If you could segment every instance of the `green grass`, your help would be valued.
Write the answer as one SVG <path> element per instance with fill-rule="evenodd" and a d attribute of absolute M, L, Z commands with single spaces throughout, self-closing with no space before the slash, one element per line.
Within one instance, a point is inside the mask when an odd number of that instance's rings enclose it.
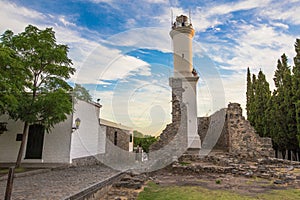
<path fill-rule="evenodd" d="M 196 186 L 169 186 L 164 187 L 156 184 L 152 182 L 149 182 L 142 192 L 138 195 L 138 200 L 200 200 L 198 199 L 205 200 L 248 200 L 257 199 L 266 200 L 270 199 L 275 200 L 293 200 L 300 199 L 300 191 L 295 189 L 283 190 L 274 191 L 269 193 L 259 194 L 253 194 L 254 196 L 248 196 L 239 194 L 232 192 L 221 190 L 211 190 Z"/>
<path fill-rule="evenodd" d="M 260 195 L 261 199 L 265 199 L 280 200 L 299 200 L 300 198 L 300 190 L 294 189 L 290 189 L 286 190 L 281 190 L 273 191 L 273 192 Z"/>
<path fill-rule="evenodd" d="M 189 162 L 179 162 L 179 164 L 183 166 L 186 166 L 192 163 Z"/>
<path fill-rule="evenodd" d="M 0 173 L 1 175 L 6 174 L 8 174 L 9 170 L 9 168 L 0 168 Z M 29 171 L 25 168 L 19 167 L 21 168 L 16 168 L 15 171 L 15 173 L 19 173 L 27 171 Z"/>

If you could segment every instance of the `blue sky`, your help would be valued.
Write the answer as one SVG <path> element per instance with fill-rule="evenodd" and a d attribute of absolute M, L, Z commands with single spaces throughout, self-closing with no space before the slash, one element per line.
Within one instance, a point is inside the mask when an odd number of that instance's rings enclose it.
<path fill-rule="evenodd" d="M 272 80 L 277 60 L 285 52 L 292 62 L 294 55 L 294 46 L 295 39 L 300 37 L 300 17 L 299 13 L 300 1 L 296 0 L 275 1 L 269 0 L 204 1 L 150 0 L 135 0 L 131 1 L 121 0 L 58 0 L 46 1 L 14 0 L 6 1 L 0 0 L 0 29 L 1 33 L 8 29 L 12 30 L 16 33 L 23 31 L 28 24 L 33 24 L 40 28 L 53 27 L 58 42 L 67 44 L 70 48 L 69 56 L 78 72 L 68 81 L 84 85 L 96 100 L 100 97 L 102 106 L 101 117 L 129 126 L 148 134 L 157 134 L 170 122 L 171 92 L 167 79 L 172 75 L 173 66 L 172 57 L 172 44 L 169 35 L 171 20 L 171 9 L 174 17 L 178 15 L 191 13 L 192 23 L 196 32 L 193 42 L 194 60 L 194 66 L 199 73 L 200 79 L 198 85 L 198 116 L 208 115 L 232 102 L 239 102 L 245 108 L 245 98 L 246 68 L 250 67 L 251 71 L 256 73 L 262 68 L 273 88 Z"/>

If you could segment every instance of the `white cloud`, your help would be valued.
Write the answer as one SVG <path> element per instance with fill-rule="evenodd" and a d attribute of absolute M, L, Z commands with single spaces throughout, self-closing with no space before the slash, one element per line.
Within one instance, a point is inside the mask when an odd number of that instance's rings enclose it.
<path fill-rule="evenodd" d="M 299 12 L 300 1 L 298 0 L 294 0 L 296 1 L 292 1 L 276 2 L 274 1 L 267 6 L 263 9 L 261 9 L 259 14 L 263 17 L 266 18 L 274 20 L 283 20 L 289 23 L 297 25 L 300 25 L 300 15 L 298 14 Z"/>
<path fill-rule="evenodd" d="M 1 17 L 0 29 L 1 33 L 8 29 L 9 29 L 17 33 L 22 31 L 29 23 L 36 24 L 47 18 L 44 14 L 28 9 L 24 7 L 20 7 L 13 3 L 10 3 L 6 1 L 0 1 L 0 19 Z"/>
<path fill-rule="evenodd" d="M 236 73 L 235 77 L 238 79 L 238 74 L 240 74 L 240 80 L 244 79 L 244 74 L 247 67 L 250 67 L 252 72 L 257 73 L 259 69 L 262 69 L 266 75 L 272 89 L 274 87 L 272 78 L 273 78 L 275 67 L 276 69 L 277 59 L 284 53 L 286 53 L 290 59 L 294 56 L 293 44 L 296 36 L 286 30 L 289 29 L 288 24 L 281 23 L 277 21 L 273 21 L 270 19 L 269 24 L 266 24 L 261 20 L 253 22 L 250 17 L 247 21 L 243 20 L 237 21 L 230 21 L 231 25 L 231 29 L 227 29 L 227 33 L 220 38 L 217 36 L 208 36 L 204 38 L 200 38 L 202 45 L 206 52 L 206 54 L 222 68 L 230 71 Z M 232 96 L 232 99 L 238 99 L 234 91 L 240 91 L 238 90 L 231 91 L 229 88 L 226 92 L 226 96 L 228 97 Z M 266 6 L 260 7 L 254 12 L 254 16 L 263 9 L 270 6 L 269 4 Z M 241 95 L 239 102 L 244 102 L 244 97 Z M 235 85 L 234 80 L 233 80 L 231 85 Z M 239 94 L 245 94 L 241 90 Z M 231 80 L 227 78 L 226 80 Z"/>
<path fill-rule="evenodd" d="M 219 2 L 214 4 L 208 4 L 208 6 L 202 7 L 196 7 L 196 8 L 192 13 L 192 22 L 195 29 L 195 30 L 199 32 L 204 31 L 208 28 L 213 27 L 215 27 L 221 24 L 222 24 L 232 17 L 231 13 L 236 11 L 249 10 L 255 8 L 260 8 L 265 6 L 269 4 L 270 0 L 265 1 L 255 0 L 247 0 L 245 1 L 232 2 L 228 3 L 220 4 Z"/>
<path fill-rule="evenodd" d="M 66 43 L 69 45 L 72 56 L 71 58 L 75 60 L 75 63 L 80 58 L 84 57 L 98 44 L 93 41 L 90 41 L 81 37 L 78 31 L 76 31 L 76 27 L 68 28 L 64 26 L 58 25 L 61 23 L 65 25 L 73 25 L 65 19 L 65 16 L 61 16 L 45 15 L 34 10 L 19 6 L 15 4 L 4 1 L 0 1 L 0 15 L 1 19 L 0 27 L 0 31 L 3 32 L 8 29 L 10 29 L 16 33 L 23 31 L 28 24 L 32 24 L 39 27 L 41 29 L 48 27 L 53 27 L 56 34 L 57 41 L 60 43 Z"/>
<path fill-rule="evenodd" d="M 114 1 L 112 0 L 89 0 L 90 2 L 97 3 L 111 3 Z"/>
<path fill-rule="evenodd" d="M 100 83 L 104 80 L 115 80 L 124 79 L 129 76 L 136 74 L 144 76 L 150 76 L 150 65 L 143 61 L 134 57 L 122 54 L 120 50 L 108 48 L 104 46 L 99 44 L 90 54 L 85 57 L 86 58 L 82 63 L 80 68 L 78 69 L 76 74 L 72 80 L 78 83 L 92 84 L 93 83 Z"/>
<path fill-rule="evenodd" d="M 125 46 L 129 48 L 130 50 L 135 49 L 143 48 L 150 49 L 154 49 L 159 50 L 163 52 L 171 52 L 171 40 L 169 35 L 169 31 L 168 27 L 161 27 L 163 28 L 155 27 L 144 27 L 146 28 L 142 28 L 132 29 L 128 31 L 122 32 L 111 37 L 108 40 L 109 43 L 118 46 Z"/>
<path fill-rule="evenodd" d="M 131 77 L 129 78 L 130 82 L 119 82 L 115 85 L 113 91 L 95 91 L 95 97 L 101 97 L 101 104 L 103 104 L 101 113 L 101 117 L 132 127 L 134 127 L 138 130 L 146 134 L 152 134 L 159 133 L 165 128 L 165 124 L 170 123 L 171 101 L 171 92 L 169 87 L 167 84 L 167 76 L 163 82 L 159 79 L 155 82 L 153 77 L 146 80 L 138 79 Z"/>
<path fill-rule="evenodd" d="M 166 6 L 164 7 L 163 8 L 163 13 L 157 16 L 153 16 L 153 19 L 158 21 L 159 23 L 157 27 L 166 28 L 169 30 L 171 29 L 171 21 L 174 21 L 175 17 L 185 13 L 188 13 L 188 10 L 184 10 L 183 8 L 177 7 L 172 7 Z M 173 14 L 173 19 L 171 19 L 171 18 Z"/>
<path fill-rule="evenodd" d="M 106 87 L 107 85 L 111 85 L 112 83 L 106 81 L 98 80 L 97 82 L 98 84 L 103 86 Z"/>
<path fill-rule="evenodd" d="M 230 102 L 237 102 L 241 104 L 242 108 L 243 108 L 245 109 L 246 105 L 246 73 L 235 73 L 228 76 L 224 76 L 222 79 L 223 84 L 225 93 L 225 101 L 227 105 Z"/>
<path fill-rule="evenodd" d="M 205 12 L 206 17 L 207 16 L 211 16 L 222 15 L 237 11 L 247 10 L 260 7 L 263 7 L 267 5 L 271 2 L 271 0 L 267 0 L 263 1 L 259 0 L 246 0 L 244 1 L 232 2 L 224 4 L 209 6 L 212 7 Z"/>
<path fill-rule="evenodd" d="M 271 25 L 277 27 L 285 29 L 288 29 L 290 27 L 286 24 L 277 22 L 270 22 Z"/>
<path fill-rule="evenodd" d="M 210 3 L 206 6 L 200 7 L 196 7 L 191 10 L 191 19 L 193 26 L 197 32 L 201 32 L 206 30 L 207 28 L 214 27 L 216 31 L 219 31 L 218 25 L 223 24 L 227 20 L 231 18 L 231 13 L 237 11 L 245 10 L 249 10 L 255 8 L 261 8 L 268 5 L 272 0 L 263 1 L 257 0 L 247 0 L 245 1 L 234 2 L 220 4 L 219 2 L 215 3 L 214 4 Z M 153 18 L 158 20 L 160 24 L 159 25 L 163 27 L 170 27 L 171 21 L 171 11 L 172 9 L 174 21 L 176 16 L 183 14 L 188 15 L 189 11 L 188 9 L 184 9 L 180 7 L 172 7 L 166 6 L 162 14 Z"/>
<path fill-rule="evenodd" d="M 137 23 L 135 19 L 131 18 L 127 20 L 126 19 L 126 23 L 125 28 L 129 29 L 130 28 L 134 28 L 135 27 Z"/>
<path fill-rule="evenodd" d="M 209 28 L 214 28 L 218 25 L 224 24 L 230 22 L 232 26 L 231 29 L 228 29 L 226 35 L 219 36 L 213 35 L 198 38 L 206 54 L 221 68 L 229 70 L 231 75 L 222 78 L 226 98 L 225 99 L 226 104 L 230 102 L 240 102 L 245 109 L 245 84 L 246 68 L 250 67 L 252 73 L 257 73 L 260 68 L 266 75 L 272 89 L 274 88 L 273 81 L 273 77 L 278 58 L 285 52 L 290 59 L 294 56 L 293 44 L 296 36 L 286 31 L 290 28 L 288 24 L 275 21 L 271 21 L 279 19 L 276 13 L 281 12 L 279 6 L 270 6 L 274 3 L 270 1 L 265 2 L 257 1 L 243 1 L 233 4 L 229 3 L 213 6 L 210 8 L 197 8 L 192 16 L 192 22 L 196 31 L 200 32 L 205 31 Z M 271 11 L 275 9 L 271 15 L 274 17 L 268 17 L 269 25 L 260 20 L 253 22 L 250 18 L 246 20 L 234 21 L 231 20 L 232 16 L 231 13 L 235 11 L 253 9 L 254 16 L 265 13 L 260 11 L 267 9 Z M 199 99 L 198 106 L 198 113 L 201 115 L 215 111 L 212 107 L 214 103 L 212 100 L 211 91 L 200 85 Z M 291 12 L 281 15 L 287 20 L 291 20 L 288 16 L 299 16 L 295 10 L 296 7 L 287 9 Z M 298 17 L 292 20 L 295 23 Z M 266 20 L 266 13 L 263 18 Z"/>
<path fill-rule="evenodd" d="M 62 16 L 58 17 L 58 18 L 61 23 L 63 23 L 64 26 L 75 26 L 77 25 L 73 23 L 68 21 L 65 16 Z"/>
<path fill-rule="evenodd" d="M 222 108 L 227 107 L 228 102 L 237 102 L 241 104 L 242 108 L 245 108 L 245 95 L 246 89 L 245 91 L 246 85 L 245 74 L 241 73 L 235 73 L 228 76 L 217 77 L 217 75 L 213 78 L 206 78 L 204 83 L 198 84 L 198 116 L 208 116 L 212 114 L 216 111 Z M 216 86 L 215 83 L 219 83 Z"/>
<path fill-rule="evenodd" d="M 285 52 L 290 59 L 294 56 L 294 50 L 292 46 L 296 37 L 289 35 L 282 32 L 277 31 L 271 26 L 263 24 L 264 25 L 241 25 L 236 31 L 237 35 L 232 35 L 232 38 L 237 44 L 229 48 L 225 48 L 228 54 L 224 54 L 221 50 L 215 55 L 212 50 L 207 54 L 217 61 L 220 61 L 225 64 L 226 62 L 226 66 L 219 66 L 225 69 L 232 70 L 239 72 L 244 71 L 247 67 L 251 68 L 253 72 L 257 73 L 259 69 L 262 69 L 266 75 L 272 87 L 272 79 L 276 64 L 277 60 Z M 216 44 L 210 44 L 214 47 Z M 209 45 L 209 43 L 205 45 Z"/>
<path fill-rule="evenodd" d="M 123 55 L 121 51 L 116 49 L 106 47 L 103 45 L 88 39 L 83 38 L 79 32 L 79 31 L 83 29 L 68 21 L 65 16 L 54 16 L 52 15 L 46 16 L 38 12 L 6 2 L 0 2 L 1 9 L 5 9 L 1 13 L 4 24 L 1 21 L 1 29 L 7 29 L 6 24 L 12 24 L 11 29 L 18 32 L 23 31 L 25 26 L 28 24 L 36 24 L 40 29 L 49 26 L 53 26 L 56 33 L 57 41 L 61 43 L 66 43 L 70 49 L 70 57 L 73 61 L 74 65 L 77 69 L 77 74 L 70 80 L 80 83 L 96 83 L 99 78 L 105 80 L 114 80 L 121 79 L 134 74 L 135 73 L 146 76 L 150 74 L 149 64 L 139 59 L 129 56 Z M 42 19 L 46 21 L 46 23 L 41 21 Z M 59 26 L 60 22 L 63 26 Z M 67 27 L 71 26 L 71 28 Z"/>
<path fill-rule="evenodd" d="M 169 2 L 169 0 L 145 0 L 147 4 L 148 3 L 161 4 L 168 4 Z"/>

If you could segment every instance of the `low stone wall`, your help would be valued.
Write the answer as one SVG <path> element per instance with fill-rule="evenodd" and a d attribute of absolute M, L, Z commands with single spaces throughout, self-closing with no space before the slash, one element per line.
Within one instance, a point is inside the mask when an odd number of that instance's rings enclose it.
<path fill-rule="evenodd" d="M 212 156 L 208 156 L 202 157 L 198 155 L 192 155 L 186 154 L 180 157 L 179 162 L 173 163 L 170 169 L 173 173 L 184 175 L 194 175 L 208 173 L 227 174 L 231 174 L 237 176 L 254 177 L 258 177 L 266 179 L 273 179 L 275 184 L 296 183 L 294 184 L 300 183 L 300 162 L 290 161 L 281 159 L 271 158 L 259 158 L 255 160 L 247 161 L 246 159 L 242 159 L 237 155 L 229 153 L 224 153 L 218 155 Z"/>
<path fill-rule="evenodd" d="M 126 174 L 123 172 L 121 172 L 105 180 L 94 184 L 84 189 L 76 194 L 70 196 L 64 199 L 67 200 L 93 200 L 100 199 L 104 196 L 114 183 L 121 179 Z"/>
<path fill-rule="evenodd" d="M 99 165 L 102 163 L 94 156 L 90 156 L 86 157 L 78 158 L 72 160 L 72 162 L 71 166 L 84 166 L 95 165 Z"/>

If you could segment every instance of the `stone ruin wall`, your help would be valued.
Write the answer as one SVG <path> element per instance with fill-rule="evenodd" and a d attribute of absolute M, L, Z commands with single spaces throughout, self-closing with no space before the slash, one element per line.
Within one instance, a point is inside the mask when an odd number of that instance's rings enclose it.
<path fill-rule="evenodd" d="M 184 90 L 182 87 L 182 80 L 177 78 L 171 78 L 170 81 L 172 89 L 172 123 L 168 124 L 164 130 L 162 132 L 159 137 L 159 140 L 150 146 L 149 150 L 152 151 L 158 150 L 164 147 L 170 143 L 175 137 L 176 135 L 180 137 L 181 143 L 177 145 L 181 148 L 187 146 L 187 139 L 182 131 L 185 128 L 187 119 L 186 118 L 186 107 L 182 102 L 182 92 L 183 94 Z"/>
<path fill-rule="evenodd" d="M 242 114 L 242 110 L 239 103 L 230 103 L 226 110 L 225 123 L 221 134 L 213 150 L 222 150 L 233 154 L 242 157 L 252 159 L 264 157 L 274 157 L 274 151 L 272 147 L 272 143 L 271 138 L 263 137 L 259 136 L 254 129 Z M 210 120 L 213 116 L 207 117 L 202 117 L 198 118 L 198 133 L 200 136 L 202 142 L 203 142 L 209 128 Z"/>
<path fill-rule="evenodd" d="M 184 154 L 187 148 L 187 135 L 186 131 L 187 127 L 187 114 L 186 116 L 187 109 L 184 103 L 182 103 L 182 92 L 184 91 L 182 88 L 182 79 L 172 78 L 171 77 L 170 81 L 172 88 L 172 123 L 167 125 L 160 136 L 160 139 L 149 147 L 149 160 L 155 161 L 149 166 L 153 169 L 160 169 L 162 166 L 166 166 L 175 161 L 183 154 Z"/>
<path fill-rule="evenodd" d="M 260 137 L 256 132 L 254 128 L 250 124 L 250 122 L 246 120 L 244 116 L 242 116 L 242 109 L 238 103 L 229 103 L 227 111 L 227 122 L 229 138 L 229 152 L 239 155 L 242 157 L 252 158 L 267 157 L 274 157 L 274 151 L 272 147 L 272 142 L 271 138 L 264 137 Z"/>

